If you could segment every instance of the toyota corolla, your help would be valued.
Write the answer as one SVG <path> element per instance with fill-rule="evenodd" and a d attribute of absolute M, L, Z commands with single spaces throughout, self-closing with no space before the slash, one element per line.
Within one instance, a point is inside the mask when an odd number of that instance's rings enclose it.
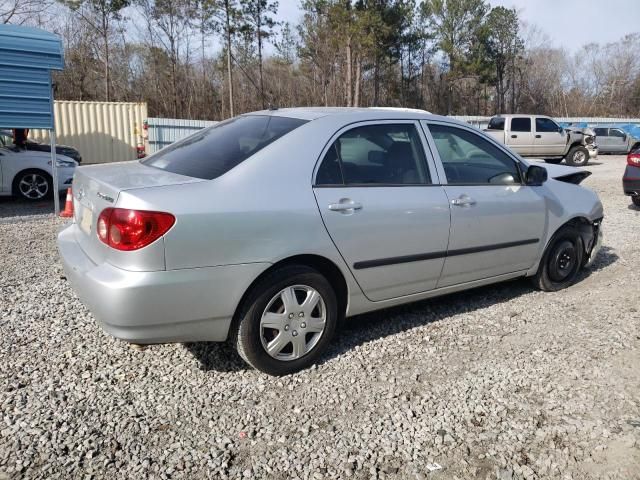
<path fill-rule="evenodd" d="M 266 111 L 239 116 L 205 129 L 162 150 L 144 160 L 77 168 L 73 184 L 75 220 L 59 233 L 58 244 L 67 276 L 76 292 L 108 333 L 136 344 L 232 340 L 244 360 L 257 369 L 276 375 L 292 373 L 317 361 L 345 317 L 514 278 L 529 276 L 540 290 L 555 291 L 570 286 L 599 251 L 603 206 L 594 192 L 578 184 L 590 173 L 570 167 L 530 163 L 470 125 L 418 111 L 385 109 L 307 108 Z"/>

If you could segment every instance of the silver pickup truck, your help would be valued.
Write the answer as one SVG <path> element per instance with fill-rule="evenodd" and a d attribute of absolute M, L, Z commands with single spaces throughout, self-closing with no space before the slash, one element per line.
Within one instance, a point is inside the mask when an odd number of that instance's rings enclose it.
<path fill-rule="evenodd" d="M 564 129 L 549 117 L 538 115 L 514 115 L 501 115 L 491 118 L 486 132 L 509 147 L 521 156 L 541 158 L 547 162 L 556 164 L 565 159 L 567 164 L 573 166 L 583 166 L 598 155 L 598 148 L 593 130 L 576 128 Z"/>

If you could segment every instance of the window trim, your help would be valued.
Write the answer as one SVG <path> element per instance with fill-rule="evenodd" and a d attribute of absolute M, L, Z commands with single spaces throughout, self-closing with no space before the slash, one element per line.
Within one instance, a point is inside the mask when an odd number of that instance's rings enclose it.
<path fill-rule="evenodd" d="M 441 185 L 446 186 L 484 186 L 504 188 L 506 186 L 526 186 L 525 179 L 526 165 L 522 160 L 515 156 L 513 152 L 509 150 L 502 144 L 489 135 L 484 134 L 473 127 L 469 125 L 460 124 L 456 122 L 450 122 L 439 120 L 420 120 L 422 126 L 429 145 L 430 153 L 435 162 L 437 167 Z M 515 163 L 520 175 L 520 182 L 508 185 L 483 183 L 449 183 L 444 170 L 444 166 L 430 129 L 430 125 L 439 125 L 447 127 L 458 128 L 469 132 L 488 142 L 500 150 Z"/>
<path fill-rule="evenodd" d="M 426 135 L 423 129 L 420 125 L 421 121 L 412 119 L 380 119 L 354 122 L 344 125 L 333 134 L 320 152 L 313 169 L 311 183 L 313 188 L 369 188 L 392 187 L 426 187 L 441 186 L 441 180 L 434 157 L 431 155 Z M 316 180 L 318 172 L 326 154 L 340 136 L 349 131 L 359 127 L 386 124 L 409 124 L 413 125 L 420 139 L 423 152 L 424 160 L 423 166 L 429 174 L 432 183 L 393 184 L 379 183 L 349 184 L 345 183 L 344 174 L 342 170 L 342 161 L 340 160 L 340 167 L 343 180 L 343 184 L 317 184 Z"/>

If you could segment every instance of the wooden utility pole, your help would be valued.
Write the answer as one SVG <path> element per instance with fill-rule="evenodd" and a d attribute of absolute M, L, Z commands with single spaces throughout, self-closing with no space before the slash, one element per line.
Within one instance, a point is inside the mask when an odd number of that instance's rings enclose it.
<path fill-rule="evenodd" d="M 231 40 L 231 32 L 230 11 L 230 7 L 229 0 L 224 0 L 225 8 L 226 23 L 227 57 L 228 82 L 229 92 L 229 99 L 230 117 L 234 117 L 234 103 L 233 84 L 232 63 Z"/>

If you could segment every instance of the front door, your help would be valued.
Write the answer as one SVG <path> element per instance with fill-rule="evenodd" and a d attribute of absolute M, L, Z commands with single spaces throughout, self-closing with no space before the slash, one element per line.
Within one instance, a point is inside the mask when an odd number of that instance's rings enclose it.
<path fill-rule="evenodd" d="M 370 300 L 378 301 L 431 290 L 436 287 L 443 265 L 448 242 L 450 221 L 448 200 L 443 188 L 438 182 L 433 162 L 427 162 L 423 149 L 425 138 L 416 122 L 369 122 L 349 127 L 338 133 L 325 152 L 316 174 L 314 190 L 320 212 L 329 234 L 365 294 Z"/>
<path fill-rule="evenodd" d="M 562 156 L 566 153 L 567 135 L 562 128 L 549 118 L 543 117 L 537 117 L 535 120 L 535 136 L 534 140 L 536 156 L 546 157 Z"/>
<path fill-rule="evenodd" d="M 627 136 L 625 132 L 621 129 L 617 128 L 610 128 L 609 131 L 610 148 L 612 152 L 617 153 L 627 153 Z"/>
<path fill-rule="evenodd" d="M 609 136 L 609 129 L 605 127 L 598 127 L 594 129 L 596 137 L 596 141 L 598 145 L 599 149 L 599 153 L 612 153 L 611 139 L 612 140 Z"/>
<path fill-rule="evenodd" d="M 526 270 L 534 265 L 545 229 L 545 200 L 534 187 L 524 186 L 517 162 L 500 147 L 469 128 L 433 122 L 426 123 L 431 135 L 432 149 L 437 153 L 446 178 L 445 190 L 451 206 L 451 230 L 447 255 L 438 288 Z"/>

